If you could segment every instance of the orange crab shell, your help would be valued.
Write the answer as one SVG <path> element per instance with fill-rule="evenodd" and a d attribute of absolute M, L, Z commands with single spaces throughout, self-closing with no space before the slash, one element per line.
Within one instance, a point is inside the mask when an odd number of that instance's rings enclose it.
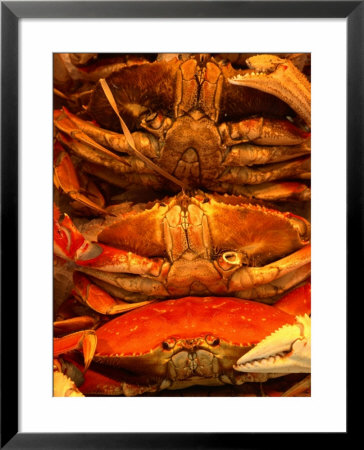
<path fill-rule="evenodd" d="M 141 373 L 147 368 L 156 375 L 168 361 L 170 357 L 178 351 L 193 346 L 197 348 L 204 348 L 225 360 L 227 365 L 233 364 L 234 360 L 238 355 L 242 355 L 265 337 L 285 324 L 293 324 L 296 316 L 284 312 L 274 307 L 256 302 L 226 297 L 187 297 L 176 300 L 170 300 L 146 306 L 118 317 L 99 328 L 96 333 L 98 341 L 95 357 L 95 361 L 126 368 Z M 176 342 L 176 346 L 169 348 L 170 343 Z"/>
<path fill-rule="evenodd" d="M 187 211 L 189 224 L 194 231 L 201 225 L 200 215 L 206 216 L 208 224 L 205 233 L 210 233 L 210 238 L 216 248 L 223 248 L 236 250 L 243 249 L 253 258 L 262 263 L 273 260 L 301 248 L 308 243 L 310 232 L 310 224 L 303 218 L 290 213 L 285 213 L 248 202 L 242 197 L 203 194 L 190 197 L 182 195 L 168 199 L 164 199 L 163 203 L 156 202 L 152 208 L 139 213 L 132 212 L 121 215 L 113 224 L 103 229 L 98 236 L 98 241 L 111 246 L 150 257 L 163 256 L 166 252 L 166 245 L 162 224 L 168 214 L 173 217 L 174 227 L 180 224 L 180 212 L 183 201 Z M 184 249 L 175 250 L 177 254 L 183 253 Z M 192 239 L 191 232 L 188 239 Z M 175 241 L 174 246 L 178 248 Z M 143 239 L 138 238 L 143 235 Z"/>

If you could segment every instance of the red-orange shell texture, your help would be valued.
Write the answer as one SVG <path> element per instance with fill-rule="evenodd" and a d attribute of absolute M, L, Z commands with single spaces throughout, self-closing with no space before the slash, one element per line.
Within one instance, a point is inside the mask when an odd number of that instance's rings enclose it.
<path fill-rule="evenodd" d="M 105 355 L 122 354 L 126 356 L 134 354 L 145 354 L 162 344 L 163 341 L 171 337 L 178 339 L 191 339 L 205 336 L 210 334 L 234 345 L 255 344 L 283 325 L 294 323 L 295 316 L 284 312 L 274 307 L 256 302 L 227 297 L 187 297 L 176 300 L 170 300 L 159 303 L 154 303 L 130 312 L 114 319 L 97 330 L 98 343 L 96 351 L 96 355 Z"/>

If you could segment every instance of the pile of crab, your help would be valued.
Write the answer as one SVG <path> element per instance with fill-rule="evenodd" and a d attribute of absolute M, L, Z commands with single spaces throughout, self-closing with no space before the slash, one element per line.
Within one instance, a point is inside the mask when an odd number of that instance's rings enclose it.
<path fill-rule="evenodd" d="M 310 60 L 307 54 L 264 55 L 230 54 L 132 55 L 54 54 L 54 61 L 54 321 L 54 396 L 112 395 L 157 395 L 180 392 L 184 395 L 257 395 L 310 396 L 311 347 L 310 303 Z"/>

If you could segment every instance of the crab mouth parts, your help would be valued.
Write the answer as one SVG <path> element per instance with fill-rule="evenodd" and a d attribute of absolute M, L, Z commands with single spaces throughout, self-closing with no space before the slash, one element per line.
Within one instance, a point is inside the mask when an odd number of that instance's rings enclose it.
<path fill-rule="evenodd" d="M 193 348 L 195 349 L 188 350 L 184 349 L 174 354 L 168 365 L 168 372 L 170 380 L 186 380 L 192 377 L 216 377 L 219 372 L 219 364 L 217 358 L 210 351 L 200 348 Z"/>

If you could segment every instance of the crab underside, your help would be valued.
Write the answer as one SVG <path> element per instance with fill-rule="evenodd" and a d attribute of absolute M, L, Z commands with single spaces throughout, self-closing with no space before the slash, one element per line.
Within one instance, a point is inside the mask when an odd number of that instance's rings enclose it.
<path fill-rule="evenodd" d="M 307 201 L 310 197 L 310 83 L 291 60 L 272 55 L 260 55 L 246 59 L 249 69 L 237 69 L 213 58 L 199 61 L 197 57 L 185 60 L 173 59 L 129 66 L 113 73 L 94 87 L 86 109 L 75 115 L 66 108 L 54 111 L 57 144 L 55 165 L 56 173 L 56 186 L 96 212 L 102 211 L 102 206 L 95 200 L 95 192 L 88 196 L 83 193 L 80 185 L 63 177 L 63 165 L 70 166 L 64 151 L 68 149 L 77 159 L 82 160 L 82 174 L 90 174 L 119 188 L 133 191 L 141 186 L 158 191 L 176 192 L 181 189 L 202 188 L 214 192 L 239 194 L 252 198 L 277 201 Z"/>

